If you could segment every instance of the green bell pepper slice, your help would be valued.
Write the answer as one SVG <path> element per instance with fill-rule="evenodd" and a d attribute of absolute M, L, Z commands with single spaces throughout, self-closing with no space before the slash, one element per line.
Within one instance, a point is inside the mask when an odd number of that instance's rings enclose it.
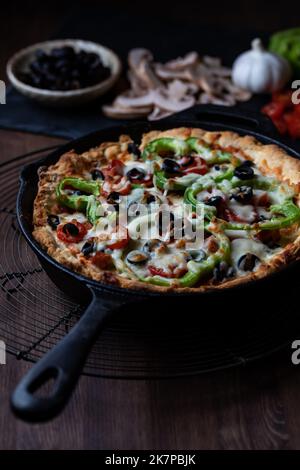
<path fill-rule="evenodd" d="M 100 195 L 100 183 L 96 181 L 88 181 L 80 178 L 68 177 L 60 181 L 56 188 L 56 194 L 58 202 L 61 204 L 72 209 L 83 212 L 86 212 L 89 221 L 94 224 L 98 217 L 97 214 L 97 210 L 100 204 L 95 197 Z M 70 195 L 65 192 L 66 186 L 70 186 L 75 189 L 79 190 L 87 194 L 82 195 Z"/>
<path fill-rule="evenodd" d="M 189 137 L 186 141 L 189 147 L 190 152 L 194 152 L 201 156 L 205 159 L 208 164 L 225 163 L 230 162 L 232 157 L 231 153 L 219 150 L 212 150 L 207 146 L 201 143 L 199 143 L 199 139 L 194 137 Z"/>
<path fill-rule="evenodd" d="M 157 171 L 154 171 L 155 182 L 158 188 L 162 190 L 168 189 L 169 190 L 174 190 L 183 191 L 186 189 L 187 185 L 173 178 L 168 179 L 165 175 L 165 173 L 161 170 Z"/>
<path fill-rule="evenodd" d="M 156 159 L 160 154 L 165 152 L 174 154 L 176 156 L 186 155 L 188 153 L 189 149 L 188 145 L 185 140 L 177 138 L 165 137 L 163 138 L 155 139 L 148 144 L 145 148 L 142 153 L 142 159 L 147 160 Z"/>
<path fill-rule="evenodd" d="M 203 184 L 201 184 L 201 179 L 199 179 L 195 185 L 186 189 L 184 196 L 184 202 L 192 205 L 193 210 L 196 210 L 196 207 L 199 202 L 196 197 L 198 193 L 202 191 L 204 188 Z M 226 180 L 230 180 L 231 179 L 233 175 L 234 169 L 233 165 L 229 165 L 228 169 L 223 173 L 213 178 L 212 177 L 212 182 L 220 183 L 221 182 L 226 179 Z"/>
<path fill-rule="evenodd" d="M 89 195 L 98 196 L 100 195 L 100 187 L 99 182 L 93 181 L 88 181 L 80 178 L 69 177 L 62 179 L 56 188 L 56 195 L 59 203 L 72 209 L 81 211 L 85 211 L 87 204 L 89 200 Z M 75 189 L 76 189 L 88 194 L 80 195 L 70 195 L 65 192 L 65 186 L 70 186 Z"/>
<path fill-rule="evenodd" d="M 280 31 L 271 36 L 269 47 L 271 51 L 284 57 L 292 66 L 296 75 L 300 73 L 300 28 L 294 28 L 286 30 Z"/>
<path fill-rule="evenodd" d="M 140 278 L 141 281 L 160 286 L 170 286 L 175 285 L 178 287 L 192 287 L 202 279 L 205 276 L 212 272 L 215 267 L 222 261 L 230 262 L 230 255 L 231 251 L 230 246 L 230 242 L 227 236 L 220 233 L 216 233 L 219 245 L 218 251 L 215 253 L 210 255 L 207 259 L 200 262 L 192 261 L 188 261 L 188 272 L 183 277 L 178 279 L 166 278 L 157 275 L 150 277 Z"/>
<path fill-rule="evenodd" d="M 300 208 L 294 204 L 294 203 L 290 198 L 281 204 L 274 205 L 270 207 L 271 212 L 275 214 L 281 214 L 281 217 L 273 217 L 269 220 L 263 221 L 253 224 L 242 224 L 237 223 L 223 222 L 223 228 L 231 230 L 253 230 L 257 231 L 264 230 L 275 230 L 280 229 L 291 226 L 295 223 L 300 222 Z"/>

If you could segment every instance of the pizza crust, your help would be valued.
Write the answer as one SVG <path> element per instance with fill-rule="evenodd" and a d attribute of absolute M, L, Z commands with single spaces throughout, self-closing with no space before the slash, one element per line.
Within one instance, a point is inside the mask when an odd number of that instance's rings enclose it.
<path fill-rule="evenodd" d="M 89 171 L 95 166 L 108 161 L 118 155 L 122 157 L 122 144 L 133 141 L 129 136 L 121 136 L 119 142 L 107 142 L 80 155 L 71 150 L 60 157 L 57 163 L 47 168 L 40 168 L 39 173 L 38 193 L 34 202 L 33 217 L 34 230 L 33 236 L 49 255 L 58 262 L 82 275 L 97 281 L 107 284 L 115 285 L 122 288 L 145 291 L 168 292 L 197 292 L 212 291 L 229 288 L 252 281 L 257 280 L 277 271 L 300 258 L 300 232 L 299 227 L 296 239 L 275 256 L 267 263 L 262 264 L 256 271 L 243 276 L 230 279 L 216 285 L 209 283 L 194 287 L 181 288 L 175 285 L 165 287 L 147 284 L 137 280 L 126 279 L 113 271 L 102 271 L 87 261 L 83 256 L 71 253 L 69 249 L 58 244 L 52 231 L 48 228 L 47 215 L 56 203 L 55 188 L 59 180 L 67 176 L 82 177 L 83 171 Z M 196 137 L 202 139 L 205 143 L 240 152 L 246 158 L 253 161 L 262 173 L 271 176 L 292 186 L 298 196 L 297 200 L 300 207 L 300 161 L 290 156 L 277 145 L 264 145 L 251 136 L 240 136 L 236 133 L 228 131 L 211 132 L 196 128 L 178 128 L 165 131 L 152 131 L 142 137 L 141 150 L 152 140 L 162 137 L 181 137 L 185 139 L 189 137 Z"/>

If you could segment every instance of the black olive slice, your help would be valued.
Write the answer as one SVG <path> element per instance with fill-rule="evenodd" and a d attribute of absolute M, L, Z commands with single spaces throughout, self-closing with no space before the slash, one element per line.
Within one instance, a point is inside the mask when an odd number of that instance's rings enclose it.
<path fill-rule="evenodd" d="M 128 262 L 132 264 L 141 264 L 146 262 L 149 258 L 149 256 L 144 252 L 138 250 L 134 250 L 130 252 L 129 252 L 126 259 L 127 259 Z"/>
<path fill-rule="evenodd" d="M 231 195 L 231 198 L 243 204 L 247 204 L 247 203 L 251 202 L 251 201 L 253 197 L 253 191 L 251 187 L 249 186 L 242 186 L 238 188 L 237 187 Z"/>
<path fill-rule="evenodd" d="M 211 197 L 205 201 L 205 204 L 208 205 L 216 207 L 216 208 L 220 206 L 221 203 L 222 205 L 223 199 L 221 196 L 213 196 Z"/>
<path fill-rule="evenodd" d="M 133 168 L 127 172 L 126 175 L 129 180 L 133 182 L 141 181 L 145 178 L 146 174 L 142 169 L 138 168 Z"/>
<path fill-rule="evenodd" d="M 234 176 L 242 180 L 252 179 L 255 175 L 254 174 L 253 168 L 249 165 L 248 161 L 246 161 L 242 163 L 242 164 L 235 168 L 234 172 Z"/>
<path fill-rule="evenodd" d="M 140 149 L 138 147 L 134 142 L 130 143 L 129 143 L 127 148 L 129 153 L 131 153 L 137 156 L 138 157 L 142 156 L 141 155 Z"/>
<path fill-rule="evenodd" d="M 201 249 L 199 250 L 191 251 L 190 253 L 192 261 L 200 262 L 205 260 L 207 256 L 205 251 Z"/>
<path fill-rule="evenodd" d="M 238 261 L 238 268 L 244 271 L 253 271 L 258 261 L 259 262 L 260 261 L 258 257 L 255 255 L 251 253 L 248 253 L 244 255 L 240 257 L 240 258 Z"/>
<path fill-rule="evenodd" d="M 85 257 L 91 254 L 94 250 L 94 243 L 91 241 L 87 241 L 82 247 L 81 251 Z"/>
<path fill-rule="evenodd" d="M 170 176 L 177 175 L 181 173 L 181 170 L 179 164 L 174 160 L 167 158 L 165 158 L 162 165 L 162 169 L 165 173 L 166 175 Z"/>
<path fill-rule="evenodd" d="M 104 176 L 102 172 L 103 171 L 101 171 L 97 169 L 96 169 L 92 171 L 91 174 L 93 180 L 104 180 Z"/>
<path fill-rule="evenodd" d="M 60 224 L 60 220 L 58 216 L 53 214 L 49 214 L 47 218 L 47 222 L 52 229 L 55 230 L 56 230 L 57 226 Z"/>
<path fill-rule="evenodd" d="M 144 245 L 143 247 L 143 251 L 144 251 L 147 253 L 153 252 L 156 249 L 162 246 L 166 246 L 164 242 L 158 239 L 153 239 L 151 240 L 147 240 Z"/>
<path fill-rule="evenodd" d="M 62 229 L 65 234 L 68 235 L 75 237 L 76 236 L 79 234 L 79 230 L 77 226 L 75 224 L 71 223 L 66 223 L 63 227 Z"/>
<path fill-rule="evenodd" d="M 108 203 L 111 204 L 115 205 L 116 204 L 120 204 L 121 202 L 121 195 L 117 192 L 113 191 L 115 192 L 112 192 L 108 195 L 107 200 Z"/>
<path fill-rule="evenodd" d="M 214 268 L 213 273 L 213 281 L 216 282 L 222 282 L 225 278 L 229 278 L 233 276 L 234 274 L 234 269 L 228 265 L 225 261 L 222 261 Z"/>

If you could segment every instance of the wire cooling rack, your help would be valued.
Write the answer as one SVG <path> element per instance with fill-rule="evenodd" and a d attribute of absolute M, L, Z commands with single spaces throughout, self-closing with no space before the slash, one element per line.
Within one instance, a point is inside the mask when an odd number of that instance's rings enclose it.
<path fill-rule="evenodd" d="M 85 374 L 105 377 L 128 378 L 167 377 L 198 374 L 207 371 L 244 364 L 250 361 L 267 355 L 289 344 L 300 332 L 300 321 L 287 310 L 285 298 L 281 306 L 279 296 L 276 308 L 264 323 L 261 315 L 258 321 L 243 322 L 242 332 L 238 335 L 229 327 L 225 335 L 224 328 L 204 327 L 202 322 L 195 322 L 186 315 L 186 324 L 160 324 L 144 318 L 142 312 L 139 316 L 127 314 L 115 319 L 100 336 L 89 357 L 84 370 Z M 41 267 L 37 259 L 21 235 L 16 221 L 15 206 L 19 174 L 22 167 L 44 155 L 50 148 L 37 150 L 0 165 L 0 339 L 5 341 L 7 349 L 19 359 L 36 361 L 60 340 L 77 321 L 82 311 L 82 307 L 62 293 L 49 279 Z M 295 304 L 296 306 L 298 285 L 294 285 Z M 164 316 L 164 306 L 158 315 Z M 197 306 L 201 316 L 201 306 Z M 290 293 L 289 306 L 292 301 Z"/>

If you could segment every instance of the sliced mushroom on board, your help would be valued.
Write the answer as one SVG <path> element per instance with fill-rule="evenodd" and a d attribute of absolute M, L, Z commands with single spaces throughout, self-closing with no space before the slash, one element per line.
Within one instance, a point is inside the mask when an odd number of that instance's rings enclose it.
<path fill-rule="evenodd" d="M 232 106 L 238 101 L 245 101 L 252 97 L 249 93 L 233 84 L 231 78 L 231 69 L 223 66 L 220 59 L 216 57 L 204 56 L 200 58 L 197 52 L 191 52 L 182 57 L 164 63 L 155 63 L 152 54 L 148 49 L 137 48 L 130 51 L 128 57 L 128 63 L 129 67 L 128 78 L 130 85 L 130 89 L 119 95 L 112 104 L 103 106 L 103 113 L 110 117 L 127 119 L 147 116 L 149 120 L 157 120 L 188 108 L 197 103 L 208 103 Z"/>

